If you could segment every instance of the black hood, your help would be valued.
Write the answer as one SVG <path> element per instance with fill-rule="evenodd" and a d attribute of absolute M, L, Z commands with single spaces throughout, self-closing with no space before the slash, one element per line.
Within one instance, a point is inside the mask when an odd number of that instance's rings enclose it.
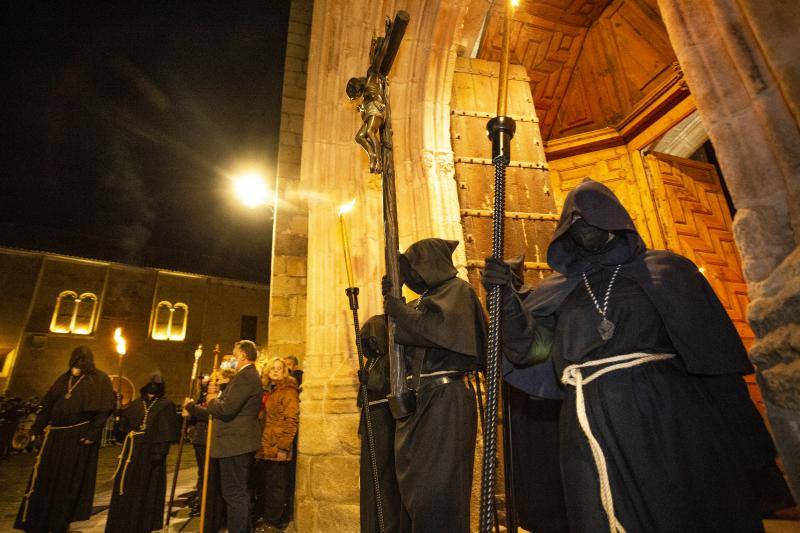
<path fill-rule="evenodd" d="M 547 257 L 548 264 L 555 270 L 567 276 L 577 275 L 586 270 L 593 264 L 612 265 L 628 263 L 645 252 L 646 247 L 629 214 L 620 201 L 608 187 L 588 178 L 567 195 L 559 221 L 548 248 Z M 615 238 L 605 247 L 597 253 L 590 253 L 579 248 L 568 234 L 570 228 L 577 218 L 582 218 L 588 224 L 615 234 Z"/>
<path fill-rule="evenodd" d="M 71 353 L 69 364 L 69 368 L 79 368 L 83 374 L 87 374 L 93 371 L 95 368 L 92 351 L 86 346 L 80 346 Z"/>
<path fill-rule="evenodd" d="M 148 383 L 143 386 L 140 390 L 140 393 L 142 397 L 149 393 L 153 394 L 158 397 L 164 396 L 165 392 L 165 383 L 162 374 L 159 372 L 154 372 L 150 377 Z"/>
<path fill-rule="evenodd" d="M 364 355 L 369 359 L 375 359 L 385 356 L 388 350 L 388 345 L 387 328 L 385 315 L 376 315 L 367 320 L 360 329 L 360 338 Z"/>
<path fill-rule="evenodd" d="M 404 267 L 410 266 L 421 278 L 425 282 L 425 287 L 414 287 L 407 276 L 404 272 L 404 282 L 414 291 L 420 293 L 437 287 L 446 281 L 455 277 L 457 272 L 452 260 L 452 254 L 458 245 L 458 241 L 447 240 L 435 238 L 427 238 L 419 241 L 411 245 L 400 257 L 401 272 Z"/>

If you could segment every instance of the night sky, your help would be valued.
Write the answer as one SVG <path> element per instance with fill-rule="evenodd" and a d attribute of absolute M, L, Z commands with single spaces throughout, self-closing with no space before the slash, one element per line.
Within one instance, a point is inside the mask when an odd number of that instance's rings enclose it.
<path fill-rule="evenodd" d="M 264 282 L 268 280 L 272 216 L 265 206 L 252 210 L 239 204 L 231 192 L 230 174 L 259 167 L 272 180 L 276 162 L 288 0 L 230 2 L 8 2 L 3 9 L 4 60 L 1 150 L 4 176 L 0 179 L 0 245 L 59 253 Z"/>

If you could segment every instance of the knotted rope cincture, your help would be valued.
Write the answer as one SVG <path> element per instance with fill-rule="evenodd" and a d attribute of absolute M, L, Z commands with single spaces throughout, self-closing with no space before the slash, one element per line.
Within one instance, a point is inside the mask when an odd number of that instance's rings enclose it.
<path fill-rule="evenodd" d="M 613 498 L 606 460 L 601 446 L 592 432 L 587 415 L 583 390 L 583 386 L 606 374 L 652 362 L 675 358 L 675 354 L 655 354 L 636 352 L 570 365 L 564 369 L 561 380 L 564 385 L 573 385 L 576 390 L 576 414 L 582 430 L 589 444 L 592 453 L 599 479 L 601 503 L 607 516 L 610 533 L 626 533 L 624 527 L 616 517 Z M 603 365 L 614 363 L 586 377 L 582 374 L 581 369 Z"/>
<path fill-rule="evenodd" d="M 112 480 L 115 479 L 123 463 L 123 458 L 127 449 L 127 456 L 124 461 L 124 466 L 122 469 L 122 474 L 118 490 L 120 496 L 124 494 L 124 483 L 128 467 L 132 460 L 132 456 L 134 448 L 134 438 L 145 433 L 144 431 L 130 431 L 125 438 L 121 452 L 118 458 L 118 464 L 112 477 Z"/>
<path fill-rule="evenodd" d="M 81 423 L 68 426 L 51 426 L 49 425 L 44 428 L 44 437 L 39 452 L 36 457 L 29 489 L 23 497 L 24 503 L 23 507 L 22 520 L 23 523 L 27 521 L 27 517 L 30 498 L 34 493 L 35 486 L 38 478 L 38 473 L 42 457 L 47 444 L 50 432 L 54 430 L 70 429 L 88 424 L 89 424 L 89 420 Z"/>

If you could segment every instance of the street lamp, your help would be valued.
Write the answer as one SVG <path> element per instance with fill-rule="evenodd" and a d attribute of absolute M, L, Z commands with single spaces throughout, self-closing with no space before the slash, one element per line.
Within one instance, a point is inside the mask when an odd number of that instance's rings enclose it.
<path fill-rule="evenodd" d="M 122 335 L 122 327 L 116 327 L 114 334 L 114 339 L 116 346 L 116 350 L 118 354 L 118 392 L 117 390 L 118 400 L 117 411 L 122 407 L 122 378 L 123 359 L 127 351 L 127 344 L 125 339 Z"/>
<path fill-rule="evenodd" d="M 269 200 L 269 188 L 263 175 L 259 172 L 252 171 L 240 174 L 234 178 L 234 189 L 239 200 L 251 209 L 267 204 Z"/>

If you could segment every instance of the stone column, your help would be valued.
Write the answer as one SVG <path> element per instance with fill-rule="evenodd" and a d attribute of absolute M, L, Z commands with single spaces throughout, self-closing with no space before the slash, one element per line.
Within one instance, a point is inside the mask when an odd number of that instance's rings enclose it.
<path fill-rule="evenodd" d="M 268 337 L 266 357 L 293 355 L 302 359 L 305 353 L 306 271 L 308 221 L 306 200 L 300 189 L 300 170 L 306 86 L 306 74 L 313 0 L 292 0 L 289 18 L 283 85 L 277 171 L 270 295 Z"/>
<path fill-rule="evenodd" d="M 760 1 L 756 0 L 658 0 L 672 44 L 698 106 L 699 113 L 714 146 L 737 211 L 734 220 L 735 239 L 740 253 L 751 300 L 748 317 L 758 338 L 751 351 L 775 439 L 796 497 L 800 496 L 800 329 L 800 138 L 798 115 L 800 77 L 798 62 L 797 30 L 800 26 L 800 4 L 793 0 Z"/>
<path fill-rule="evenodd" d="M 380 279 L 384 271 L 380 178 L 367 173 L 367 157 L 352 140 L 362 121 L 343 91 L 349 77 L 365 75 L 371 36 L 383 31 L 383 20 L 402 8 L 411 14 L 410 26 L 390 77 L 401 247 L 429 235 L 462 240 L 455 183 L 452 179 L 452 154 L 449 144 L 449 105 L 456 35 L 460 29 L 461 1 L 422 0 L 414 2 L 359 0 L 315 0 L 310 45 L 302 149 L 301 187 L 308 204 L 308 270 L 305 374 L 301 402 L 296 521 L 298 531 L 358 531 L 358 469 L 359 451 L 355 349 L 353 328 L 344 290 L 346 285 L 337 220 L 337 207 L 355 197 L 357 203 L 348 218 L 356 283 L 361 288 L 361 322 L 381 311 Z"/>

